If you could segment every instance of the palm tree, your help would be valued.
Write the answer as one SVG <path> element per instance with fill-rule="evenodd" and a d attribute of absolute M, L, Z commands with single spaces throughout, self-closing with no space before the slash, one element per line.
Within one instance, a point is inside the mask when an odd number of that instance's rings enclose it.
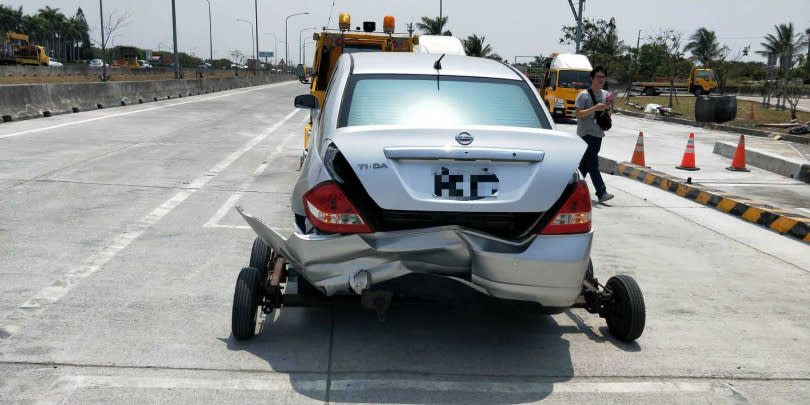
<path fill-rule="evenodd" d="M 46 7 L 38 10 L 38 15 L 45 23 L 45 27 L 50 35 L 51 43 L 51 50 L 55 49 L 57 50 L 61 49 L 59 43 L 64 35 L 63 31 L 66 20 L 65 15 L 60 12 L 58 8 L 53 8 L 47 5 Z"/>
<path fill-rule="evenodd" d="M 465 51 L 468 56 L 482 57 L 486 58 L 491 56 L 493 54 L 492 49 L 490 45 L 485 45 L 485 37 L 479 37 L 475 34 L 474 34 L 467 37 L 463 42 Z"/>
<path fill-rule="evenodd" d="M 427 35 L 445 35 L 450 36 L 453 34 L 449 31 L 443 31 L 444 27 L 448 20 L 448 16 L 443 17 L 438 17 L 434 18 L 424 17 L 421 18 L 422 22 L 417 24 L 417 28 L 423 31 Z"/>
<path fill-rule="evenodd" d="M 684 50 L 691 51 L 693 57 L 697 60 L 705 67 L 710 67 L 713 61 L 722 60 L 726 55 L 728 48 L 725 46 L 720 46 L 714 31 L 709 30 L 705 27 L 701 27 L 692 35 Z"/>
<path fill-rule="evenodd" d="M 773 56 L 777 57 L 783 74 L 786 79 L 789 77 L 790 70 L 794 62 L 794 55 L 800 52 L 807 44 L 802 41 L 801 34 L 795 33 L 793 23 L 781 24 L 774 27 L 776 31 L 776 35 L 768 34 L 764 37 L 765 42 L 761 43 L 764 50 L 756 52 L 764 56 Z"/>

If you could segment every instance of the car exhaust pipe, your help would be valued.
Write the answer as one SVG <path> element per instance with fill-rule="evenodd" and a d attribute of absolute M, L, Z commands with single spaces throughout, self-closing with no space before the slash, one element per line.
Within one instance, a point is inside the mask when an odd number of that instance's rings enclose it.
<path fill-rule="evenodd" d="M 349 285 L 352 291 L 358 295 L 362 295 L 364 290 L 366 290 L 370 288 L 372 284 L 372 277 L 370 273 L 365 270 L 359 271 L 349 278 Z"/>

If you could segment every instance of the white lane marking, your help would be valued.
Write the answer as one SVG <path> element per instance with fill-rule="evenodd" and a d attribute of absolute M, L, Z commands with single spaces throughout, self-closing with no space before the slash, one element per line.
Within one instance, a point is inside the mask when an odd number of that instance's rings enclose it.
<path fill-rule="evenodd" d="M 242 147 L 229 155 L 206 172 L 188 185 L 188 189 L 181 190 L 129 228 L 128 230 L 114 238 L 112 242 L 90 257 L 82 264 L 69 270 L 59 278 L 51 285 L 41 290 L 30 299 L 19 306 L 3 319 L 0 325 L 0 343 L 19 332 L 27 321 L 42 313 L 50 305 L 58 301 L 83 279 L 98 271 L 118 253 L 140 236 L 149 228 L 170 212 L 227 167 L 283 125 L 301 110 L 296 109 L 261 134 L 255 137 Z"/>
<path fill-rule="evenodd" d="M 659 381 L 653 382 L 557 382 L 553 383 L 533 382 L 495 382 L 469 381 L 446 381 L 421 379 L 395 380 L 387 379 L 381 380 L 334 379 L 331 383 L 331 391 L 402 390 L 412 390 L 457 392 L 504 392 L 569 393 L 663 393 L 708 392 L 713 391 L 730 393 L 727 386 L 719 383 L 678 381 L 668 382 Z"/>
<path fill-rule="evenodd" d="M 197 103 L 249 92 L 257 91 L 269 88 L 277 87 L 290 84 L 295 82 L 281 82 L 262 86 L 245 90 L 230 92 L 226 94 L 219 95 L 169 104 L 141 109 L 133 111 L 118 113 L 78 121 L 74 121 L 46 127 L 32 129 L 4 135 L 0 135 L 0 139 L 20 136 L 68 126 L 72 126 L 95 121 L 123 116 L 165 108 L 177 106 L 192 103 Z"/>
<path fill-rule="evenodd" d="M 236 204 L 243 194 L 243 191 L 249 189 L 255 181 L 256 177 L 264 173 L 268 166 L 276 160 L 279 154 L 285 149 L 284 145 L 296 134 L 292 134 L 281 141 L 264 162 L 260 164 L 250 177 L 238 187 L 238 191 L 234 192 L 216 212 L 202 227 L 205 228 L 223 228 L 250 229 L 250 226 L 223 225 L 219 223 Z M 306 117 L 307 121 L 310 118 Z"/>
<path fill-rule="evenodd" d="M 118 388 L 133 389 L 170 389 L 207 390 L 226 390 L 235 391 L 239 390 L 260 391 L 307 391 L 314 392 L 326 390 L 326 379 L 315 377 L 311 380 L 297 380 L 294 388 L 288 375 L 284 374 L 274 375 L 264 373 L 261 379 L 213 379 L 191 378 L 112 376 L 60 376 L 36 404 L 45 404 L 64 403 L 79 389 L 113 389 Z"/>

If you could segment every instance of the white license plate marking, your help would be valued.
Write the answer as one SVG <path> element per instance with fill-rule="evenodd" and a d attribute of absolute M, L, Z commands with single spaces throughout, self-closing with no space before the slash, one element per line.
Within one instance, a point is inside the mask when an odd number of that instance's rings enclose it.
<path fill-rule="evenodd" d="M 434 182 L 434 196 L 442 198 L 460 200 L 476 200 L 497 197 L 499 188 L 499 180 L 495 173 L 487 168 L 475 167 L 451 167 L 441 167 L 433 168 L 432 173 Z"/>

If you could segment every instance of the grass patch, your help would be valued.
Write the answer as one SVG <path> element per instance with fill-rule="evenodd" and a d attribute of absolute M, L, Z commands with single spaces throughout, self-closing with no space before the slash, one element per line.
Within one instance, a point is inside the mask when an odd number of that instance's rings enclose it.
<path fill-rule="evenodd" d="M 788 128 L 757 127 L 756 124 L 769 123 L 789 123 L 791 115 L 789 110 L 778 110 L 763 107 L 759 102 L 738 99 L 737 104 L 738 110 L 736 119 L 722 124 L 746 128 L 753 128 L 775 132 L 788 133 Z M 669 96 L 635 96 L 628 99 L 621 98 L 616 100 L 615 104 L 618 108 L 636 112 L 644 112 L 627 104 L 628 102 L 643 106 L 652 103 L 661 105 L 665 107 L 669 105 Z M 696 97 L 690 96 L 673 97 L 672 111 L 678 113 L 677 117 L 694 121 Z M 810 113 L 797 111 L 798 121 L 804 123 L 810 121 Z M 749 120 L 749 115 L 752 105 L 755 113 L 755 120 Z"/>

